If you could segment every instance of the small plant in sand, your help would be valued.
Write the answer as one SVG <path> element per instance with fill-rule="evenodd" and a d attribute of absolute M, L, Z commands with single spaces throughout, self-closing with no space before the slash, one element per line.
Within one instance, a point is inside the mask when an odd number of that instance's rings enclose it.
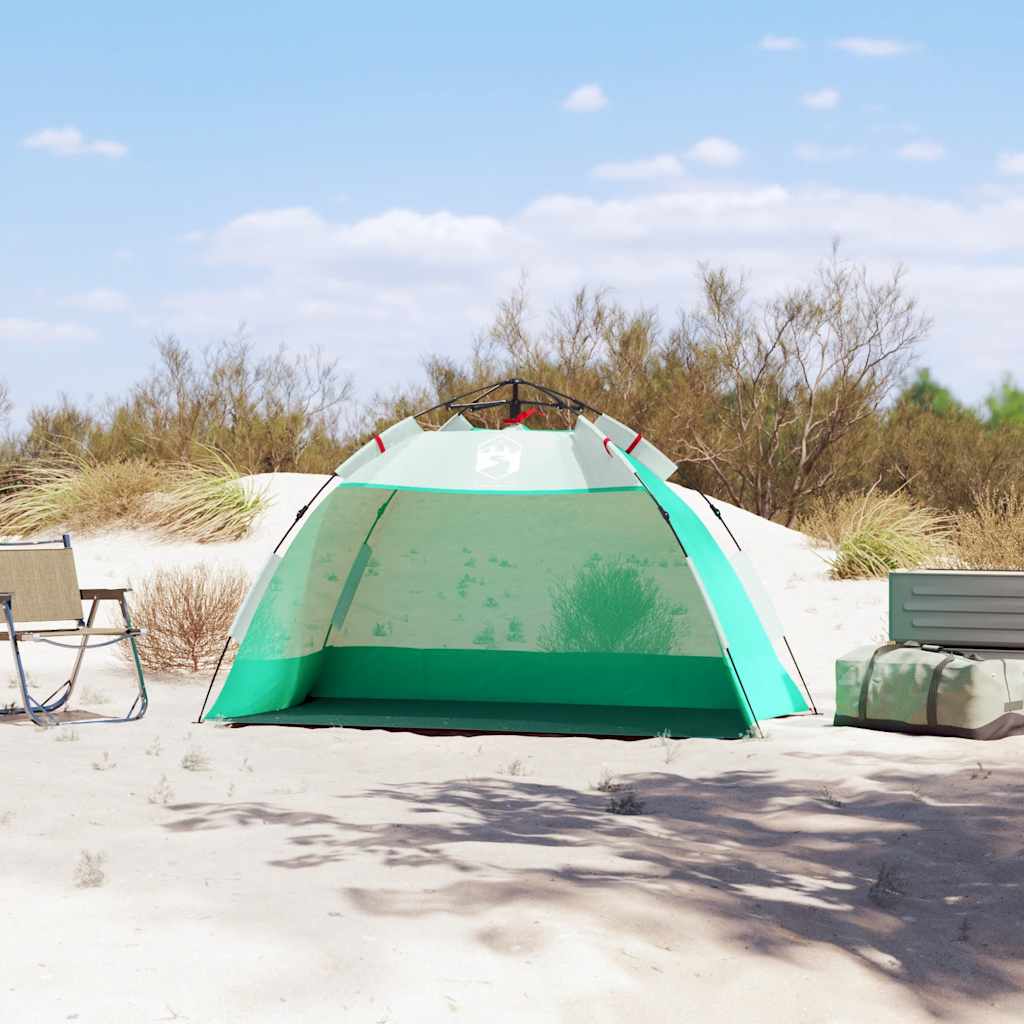
<path fill-rule="evenodd" d="M 200 772 L 208 770 L 210 766 L 210 761 L 207 755 L 201 749 L 193 747 L 183 757 L 181 763 L 181 767 L 187 771 Z"/>
<path fill-rule="evenodd" d="M 102 705 L 107 703 L 109 699 L 106 693 L 97 689 L 92 686 L 86 685 L 76 696 L 76 703 L 79 705 Z"/>
<path fill-rule="evenodd" d="M 836 796 L 830 787 L 826 785 L 822 785 L 820 790 L 821 798 L 826 804 L 837 809 L 844 807 L 844 802 Z"/>
<path fill-rule="evenodd" d="M 106 876 L 103 866 L 106 860 L 105 854 L 101 852 L 91 852 L 82 850 L 73 875 L 74 884 L 79 888 L 93 888 L 102 886 L 106 880 Z"/>
<path fill-rule="evenodd" d="M 55 742 L 77 742 L 80 738 L 78 730 L 72 726 L 64 724 L 57 728 L 54 738 Z"/>
<path fill-rule="evenodd" d="M 162 775 L 160 781 L 147 797 L 149 803 L 157 805 L 166 805 L 172 802 L 174 798 L 174 791 L 168 780 L 166 775 Z"/>
<path fill-rule="evenodd" d="M 97 771 L 107 771 L 117 767 L 117 763 L 112 760 L 108 751 L 103 751 L 100 759 L 92 763 L 93 769 Z"/>
<path fill-rule="evenodd" d="M 248 588 L 248 578 L 242 570 L 199 565 L 188 568 L 158 569 L 136 587 L 132 601 L 133 624 L 147 632 L 138 642 L 138 650 L 144 669 L 151 672 L 181 672 L 196 673 L 211 669 L 219 657 L 232 620 Z M 124 659 L 131 659 L 131 652 L 127 645 L 120 645 L 119 652 Z"/>
<path fill-rule="evenodd" d="M 985 780 L 989 778 L 992 773 L 990 769 L 986 769 L 980 761 L 978 760 L 976 769 L 972 770 L 969 776 L 971 780 Z"/>
<path fill-rule="evenodd" d="M 606 806 L 606 810 L 616 815 L 638 815 L 644 812 L 645 804 L 643 800 L 639 798 L 632 787 L 623 787 L 611 796 Z"/>
<path fill-rule="evenodd" d="M 990 487 L 974 494 L 974 508 L 959 514 L 956 520 L 957 538 L 957 561 L 959 566 L 966 569 L 1024 570 L 1024 492 L 1012 487 L 999 493 Z"/>
<path fill-rule="evenodd" d="M 832 549 L 833 553 L 827 557 L 830 576 L 835 579 L 882 578 L 894 570 L 946 565 L 953 556 L 953 522 L 951 518 L 932 509 L 916 505 L 903 493 L 882 494 L 873 488 L 865 493 L 820 500 L 799 523 L 799 528 L 815 541 Z"/>
<path fill-rule="evenodd" d="M 662 749 L 664 762 L 666 765 L 671 764 L 674 760 L 678 752 L 678 748 L 670 730 L 666 728 L 657 734 L 658 741 Z"/>
<path fill-rule="evenodd" d="M 598 780 L 593 784 L 593 788 L 599 792 L 610 793 L 615 793 L 622 789 L 622 784 L 616 782 L 612 773 L 607 768 L 603 768 Z"/>
<path fill-rule="evenodd" d="M 890 864 L 883 862 L 879 867 L 876 878 L 869 888 L 868 893 L 869 898 L 878 905 L 884 906 L 896 902 L 907 894 L 907 882 L 900 873 Z"/>
<path fill-rule="evenodd" d="M 527 774 L 524 762 L 520 759 L 516 758 L 503 767 L 499 768 L 499 773 L 502 774 L 515 777 Z"/>
<path fill-rule="evenodd" d="M 251 773 L 255 770 L 247 757 L 243 757 L 242 764 L 241 763 L 240 770 L 244 772 Z"/>
<path fill-rule="evenodd" d="M 159 736 L 156 736 L 146 748 L 144 753 L 148 756 L 153 757 L 158 757 L 162 752 L 162 746 Z"/>

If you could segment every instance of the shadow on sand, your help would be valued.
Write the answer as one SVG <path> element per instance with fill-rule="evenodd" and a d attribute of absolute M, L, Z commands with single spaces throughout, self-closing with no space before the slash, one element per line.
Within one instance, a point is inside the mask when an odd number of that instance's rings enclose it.
<path fill-rule="evenodd" d="M 270 863 L 289 871 L 372 860 L 392 867 L 450 869 L 446 884 L 409 885 L 407 871 L 393 890 L 346 888 L 346 896 L 364 913 L 415 918 L 441 913 L 471 917 L 499 907 L 516 910 L 541 901 L 600 919 L 602 927 L 665 944 L 700 941 L 702 926 L 755 955 L 788 958 L 795 950 L 831 946 L 912 991 L 935 1017 L 956 1016 L 954 1003 L 964 999 L 985 1004 L 1021 989 L 1024 925 L 1021 861 L 1024 856 L 1024 816 L 1019 778 L 1005 770 L 974 776 L 962 770 L 926 777 L 889 770 L 862 773 L 848 796 L 830 791 L 814 780 L 780 782 L 768 771 L 731 771 L 712 779 L 693 779 L 668 772 L 625 777 L 645 803 L 645 814 L 628 818 L 608 813 L 606 795 L 517 779 L 490 778 L 384 787 L 337 798 L 337 813 L 296 812 L 265 803 L 188 804 L 167 808 L 177 817 L 165 826 L 172 832 L 243 828 L 257 823 L 286 829 L 293 854 Z M 395 809 L 369 824 L 346 819 L 346 803 L 369 798 Z M 518 859 L 506 855 L 510 843 L 537 848 Z"/>

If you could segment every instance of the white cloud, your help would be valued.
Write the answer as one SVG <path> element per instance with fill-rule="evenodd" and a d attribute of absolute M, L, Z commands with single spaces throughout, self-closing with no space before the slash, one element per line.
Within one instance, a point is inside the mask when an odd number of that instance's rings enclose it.
<path fill-rule="evenodd" d="M 562 104 L 563 109 L 573 112 L 590 113 L 599 111 L 607 106 L 608 100 L 602 88 L 597 83 L 589 83 L 580 86 L 573 90 L 564 100 Z"/>
<path fill-rule="evenodd" d="M 904 145 L 897 150 L 897 155 L 903 160 L 919 162 L 934 162 L 943 159 L 946 154 L 945 147 L 939 143 L 927 140 L 917 140 Z"/>
<path fill-rule="evenodd" d="M 782 36 L 767 34 L 760 39 L 758 43 L 758 47 L 763 50 L 779 52 L 795 51 L 803 47 L 800 39 L 792 36 Z"/>
<path fill-rule="evenodd" d="M 807 162 L 836 162 L 850 159 L 857 155 L 857 147 L 850 145 L 844 145 L 830 146 L 813 143 L 802 143 L 795 146 L 795 153 L 798 158 Z"/>
<path fill-rule="evenodd" d="M 920 44 L 901 41 L 893 39 L 854 36 L 843 38 L 832 44 L 837 48 L 860 57 L 881 58 L 901 56 L 920 48 Z"/>
<path fill-rule="evenodd" d="M 688 152 L 690 158 L 711 166 L 720 167 L 733 167 L 743 159 L 743 150 L 735 143 L 725 138 L 712 136 L 702 139 L 692 146 Z"/>
<path fill-rule="evenodd" d="M 1020 175 L 1024 175 L 1024 152 L 1005 152 L 999 155 L 997 162 L 997 168 L 1001 174 L 1015 176 Z"/>
<path fill-rule="evenodd" d="M 663 154 L 649 158 L 623 162 L 610 162 L 597 165 L 590 172 L 593 177 L 609 180 L 630 181 L 651 180 L 677 177 L 684 173 L 684 166 L 679 158 L 671 154 Z"/>
<path fill-rule="evenodd" d="M 61 342 L 84 342 L 96 340 L 97 334 L 91 327 L 71 322 L 51 322 L 27 318 L 8 317 L 0 319 L 0 339 L 17 343 L 34 344 Z"/>
<path fill-rule="evenodd" d="M 132 327 L 202 339 L 230 333 L 242 318 L 269 347 L 282 338 L 295 348 L 319 344 L 343 359 L 365 397 L 380 387 L 416 378 L 419 358 L 432 351 L 463 357 L 492 314 L 496 300 L 515 286 L 523 267 L 529 268 L 533 307 L 539 312 L 583 284 L 612 286 L 622 303 L 660 307 L 667 318 L 694 301 L 694 267 L 701 260 L 746 272 L 758 296 L 805 280 L 838 235 L 848 258 L 868 261 L 878 273 L 904 261 L 912 271 L 907 285 L 937 322 L 935 336 L 921 356 L 940 378 L 954 379 L 968 399 L 980 394 L 1003 366 L 1011 366 L 1024 332 L 1024 260 L 1018 240 L 1024 235 L 1024 195 L 1012 188 L 953 200 L 815 186 L 784 187 L 771 181 L 725 182 L 682 176 L 606 199 L 587 193 L 540 195 L 509 216 L 463 215 L 455 211 L 390 210 L 360 219 L 334 218 L 308 207 L 256 211 L 207 230 L 196 257 L 216 262 L 231 275 L 232 284 L 164 295 L 162 304 Z M 964 336 L 976 343 L 970 367 L 961 360 Z M 822 145 L 815 155 L 833 155 Z"/>
<path fill-rule="evenodd" d="M 113 159 L 119 159 L 127 153 L 127 145 L 110 140 L 87 140 L 79 129 L 73 126 L 67 126 L 61 129 L 49 129 L 40 131 L 29 136 L 22 140 L 23 148 L 43 150 L 59 157 L 70 157 L 84 155 L 97 155 Z"/>
<path fill-rule="evenodd" d="M 837 107 L 841 98 L 839 91 L 831 87 L 827 87 L 817 91 L 806 93 L 801 97 L 802 104 L 809 109 L 818 110 L 831 110 Z"/>
<path fill-rule="evenodd" d="M 114 289 L 102 288 L 96 288 L 87 292 L 70 295 L 61 302 L 62 306 L 95 313 L 117 313 L 126 311 L 129 306 L 127 298 L 123 293 Z"/>

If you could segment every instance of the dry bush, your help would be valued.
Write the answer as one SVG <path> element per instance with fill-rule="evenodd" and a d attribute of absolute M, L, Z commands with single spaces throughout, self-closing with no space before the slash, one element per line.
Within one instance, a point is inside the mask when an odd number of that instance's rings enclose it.
<path fill-rule="evenodd" d="M 163 485 L 166 479 L 166 471 L 138 458 L 120 462 L 99 463 L 80 457 L 65 455 L 33 460 L 18 467 L 10 473 L 0 497 L 0 519 L 4 536 L 33 537 L 44 533 L 65 530 L 90 532 L 121 524 L 135 524 L 145 519 L 144 510 L 148 496 Z"/>
<path fill-rule="evenodd" d="M 131 607 L 134 624 L 147 632 L 137 643 L 144 670 L 157 672 L 199 672 L 213 667 L 221 651 L 233 618 L 248 588 L 248 577 L 240 570 L 197 565 L 187 568 L 157 570 L 143 581 L 132 594 Z M 127 645 L 118 645 L 122 657 L 131 658 L 131 652 Z"/>
<path fill-rule="evenodd" d="M 988 487 L 976 494 L 973 509 L 962 512 L 956 518 L 958 549 L 958 564 L 967 569 L 1024 570 L 1024 493 L 1012 485 L 1008 490 L 1000 492 Z"/>
<path fill-rule="evenodd" d="M 943 414 L 904 405 L 887 417 L 879 433 L 874 479 L 880 478 L 882 490 L 904 489 L 917 503 L 954 511 L 973 508 L 978 494 L 987 489 L 1003 493 L 1013 487 L 1024 487 L 1024 466 L 1019 455 L 1024 448 L 1024 428 L 1014 424 L 992 427 L 969 410 L 958 410 Z"/>
<path fill-rule="evenodd" d="M 917 568 L 948 563 L 952 555 L 953 537 L 953 519 L 929 508 L 917 506 L 903 493 L 886 494 L 871 490 L 865 493 L 851 495 L 835 500 L 819 500 L 801 521 L 798 528 L 816 541 L 834 549 L 829 561 L 829 575 L 835 579 L 848 579 L 884 577 L 892 570 Z"/>

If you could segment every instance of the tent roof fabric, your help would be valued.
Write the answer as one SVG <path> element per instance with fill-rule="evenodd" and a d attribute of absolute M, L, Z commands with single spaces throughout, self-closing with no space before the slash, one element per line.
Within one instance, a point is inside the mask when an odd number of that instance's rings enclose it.
<path fill-rule="evenodd" d="M 758 719 L 808 710 L 773 642 L 774 617 L 757 613 L 763 598 L 748 582 L 750 572 L 725 554 L 699 518 L 665 481 L 676 466 L 638 433 L 608 417 L 578 418 L 572 430 L 477 429 L 459 415 L 437 430 L 425 431 L 410 417 L 377 435 L 338 467 L 336 484 L 325 491 L 283 550 L 270 559 L 240 610 L 231 634 L 241 643 L 238 656 L 210 716 L 234 721 L 640 735 L 670 730 L 673 735 L 739 736 L 757 727 Z"/>

